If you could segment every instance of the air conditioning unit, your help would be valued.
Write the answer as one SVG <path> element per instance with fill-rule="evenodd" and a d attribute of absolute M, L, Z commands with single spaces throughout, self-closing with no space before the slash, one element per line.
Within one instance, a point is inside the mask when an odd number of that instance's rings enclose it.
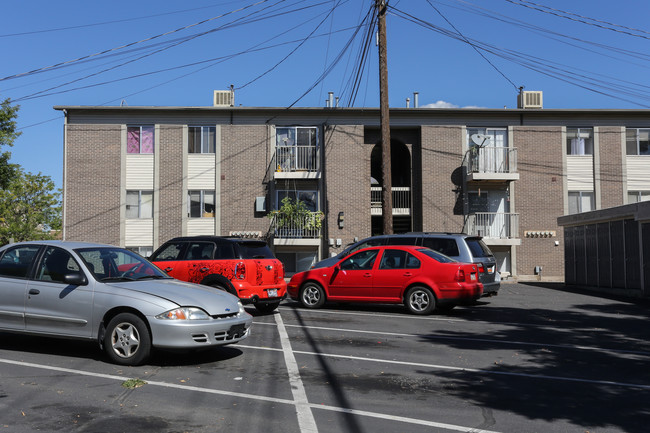
<path fill-rule="evenodd" d="M 531 108 L 536 109 L 543 109 L 543 91 L 521 91 L 518 96 L 518 108 L 523 109 L 527 109 Z"/>
<path fill-rule="evenodd" d="M 220 106 L 222 107 L 227 106 L 234 106 L 234 91 L 230 90 L 214 90 L 213 104 L 215 107 Z"/>

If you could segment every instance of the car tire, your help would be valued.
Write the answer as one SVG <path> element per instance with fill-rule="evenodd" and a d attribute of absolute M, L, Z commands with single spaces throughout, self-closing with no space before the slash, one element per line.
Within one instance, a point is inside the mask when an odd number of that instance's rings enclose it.
<path fill-rule="evenodd" d="M 280 303 L 281 302 L 276 302 L 272 303 L 256 304 L 255 307 L 257 311 L 264 314 L 268 314 L 271 313 L 277 309 Z"/>
<path fill-rule="evenodd" d="M 322 307 L 324 305 L 326 296 L 324 290 L 318 283 L 308 282 L 301 288 L 300 292 L 299 299 L 301 303 L 304 307 L 314 309 Z"/>
<path fill-rule="evenodd" d="M 430 314 L 436 307 L 436 300 L 434 294 L 429 288 L 422 286 L 414 286 L 408 290 L 405 296 L 404 304 L 411 313 L 421 315 Z"/>
<path fill-rule="evenodd" d="M 148 328 L 142 319 L 134 314 L 130 313 L 121 313 L 116 316 L 109 322 L 104 336 L 103 345 L 105 351 L 110 360 L 116 364 L 132 366 L 139 365 L 145 361 L 149 356 L 151 351 L 151 337 Z"/>
<path fill-rule="evenodd" d="M 231 294 L 235 296 L 237 296 L 237 294 L 234 289 L 233 289 L 224 283 L 218 282 L 213 282 L 208 284 L 209 286 L 214 288 Z"/>

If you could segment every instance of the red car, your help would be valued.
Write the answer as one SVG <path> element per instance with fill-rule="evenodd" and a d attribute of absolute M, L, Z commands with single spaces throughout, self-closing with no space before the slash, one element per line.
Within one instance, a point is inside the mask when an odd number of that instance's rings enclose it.
<path fill-rule="evenodd" d="M 180 280 L 209 286 L 226 291 L 240 298 L 242 304 L 253 304 L 261 313 L 269 313 L 276 309 L 286 294 L 286 283 L 284 279 L 284 266 L 272 253 L 265 241 L 230 237 L 208 236 L 191 236 L 170 239 L 153 253 L 149 260 L 169 275 Z"/>
<path fill-rule="evenodd" d="M 362 249 L 349 255 L 330 267 L 318 268 L 295 274 L 287 286 L 289 296 L 295 300 L 299 300 L 306 308 L 320 308 L 326 301 L 404 304 L 413 314 L 429 314 L 435 309 L 448 310 L 461 303 L 469 303 L 477 299 L 482 295 L 483 287 L 478 278 L 477 265 L 458 262 L 446 256 L 427 248 L 412 246 L 384 246 Z"/>

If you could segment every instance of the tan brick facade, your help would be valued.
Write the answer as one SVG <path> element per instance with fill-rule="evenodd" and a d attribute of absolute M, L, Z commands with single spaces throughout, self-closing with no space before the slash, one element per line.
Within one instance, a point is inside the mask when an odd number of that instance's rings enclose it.
<path fill-rule="evenodd" d="M 607 208 L 624 204 L 623 183 L 623 172 L 621 168 L 623 164 L 622 157 L 625 144 L 622 138 L 623 129 L 619 127 L 599 127 L 599 149 L 600 171 L 601 199 L 602 208 Z"/>
<path fill-rule="evenodd" d="M 119 245 L 120 236 L 121 156 L 120 158 L 121 125 L 67 125 L 67 147 L 65 155 L 66 180 L 65 191 L 65 232 L 67 240 L 92 241 Z"/>

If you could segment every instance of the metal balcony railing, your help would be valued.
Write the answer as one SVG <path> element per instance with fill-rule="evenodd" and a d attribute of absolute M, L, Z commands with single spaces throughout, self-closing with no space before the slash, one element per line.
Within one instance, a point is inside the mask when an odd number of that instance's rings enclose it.
<path fill-rule="evenodd" d="M 287 215 L 281 212 L 277 212 L 273 216 L 271 223 L 271 231 L 276 238 L 295 239 L 315 239 L 320 238 L 323 215 L 321 212 L 311 212 L 307 215 L 299 216 L 293 216 Z"/>
<path fill-rule="evenodd" d="M 513 213 L 504 213 L 482 212 L 468 215 L 467 224 L 467 234 L 482 236 L 486 238 L 503 239 L 517 238 L 518 234 L 519 214 Z"/>
<path fill-rule="evenodd" d="M 392 195 L 393 215 L 410 215 L 411 203 L 411 187 L 391 187 Z M 382 215 L 382 187 L 371 187 L 371 210 L 373 215 Z"/>
<path fill-rule="evenodd" d="M 287 146 L 276 146 L 275 150 L 274 161 L 272 166 L 276 172 L 319 171 L 320 167 L 319 147 L 315 146 L 309 146 L 289 145 Z"/>
<path fill-rule="evenodd" d="M 491 146 L 480 147 L 474 146 L 467 152 L 468 170 L 469 173 L 517 173 L 517 149 L 512 147 L 499 147 Z"/>

